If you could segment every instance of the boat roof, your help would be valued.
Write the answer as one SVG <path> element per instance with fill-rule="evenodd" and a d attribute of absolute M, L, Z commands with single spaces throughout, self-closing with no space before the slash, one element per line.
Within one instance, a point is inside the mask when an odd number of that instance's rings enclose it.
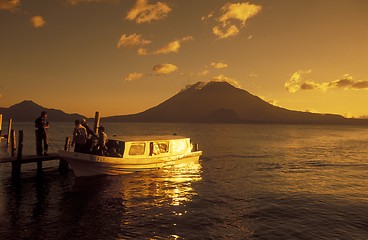
<path fill-rule="evenodd" d="M 144 141 L 161 141 L 166 140 L 166 141 L 170 140 L 187 139 L 189 138 L 187 137 L 176 135 L 147 135 L 129 136 L 118 136 L 114 135 L 113 137 L 109 138 L 109 140 L 116 140 L 125 142 Z"/>

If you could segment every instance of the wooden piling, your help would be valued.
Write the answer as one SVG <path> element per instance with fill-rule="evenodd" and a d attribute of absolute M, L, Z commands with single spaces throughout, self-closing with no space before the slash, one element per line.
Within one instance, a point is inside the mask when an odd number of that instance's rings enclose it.
<path fill-rule="evenodd" d="M 7 141 L 7 145 L 9 148 L 10 142 L 11 136 L 10 138 L 12 127 L 12 122 L 13 122 L 12 118 L 9 119 L 8 128 Z"/>
<path fill-rule="evenodd" d="M 20 160 L 22 159 L 23 153 L 22 154 L 23 146 L 24 131 L 22 130 L 21 130 L 17 133 L 19 133 L 18 140 L 18 144 L 17 159 Z"/>
<path fill-rule="evenodd" d="M 66 137 L 64 148 L 65 151 L 69 151 L 70 149 L 70 137 Z"/>
<path fill-rule="evenodd" d="M 98 111 L 96 111 L 95 114 L 94 125 L 94 129 L 93 129 L 96 134 L 98 134 L 98 130 L 100 122 L 100 115 Z"/>
<path fill-rule="evenodd" d="M 9 137 L 10 136 L 9 140 L 10 142 L 10 146 L 11 156 L 14 157 L 15 157 L 16 147 L 16 135 L 15 130 L 12 129 L 10 132 L 10 133 Z"/>
<path fill-rule="evenodd" d="M 18 142 L 18 146 L 17 157 L 16 159 L 12 161 L 12 175 L 13 179 L 17 179 L 20 177 L 21 171 L 21 163 L 23 155 L 22 151 L 23 149 L 23 137 L 24 133 L 23 130 L 21 130 L 19 131 Z"/>
<path fill-rule="evenodd" d="M 37 160 L 37 175 L 43 174 L 42 173 L 43 168 L 42 166 L 42 162 L 41 158 Z M 36 135 L 35 134 L 36 138 L 36 150 L 38 156 L 39 153 L 37 151 L 37 150 L 40 146 L 39 147 L 39 142 L 37 140 L 37 129 L 35 133 Z M 42 142 L 41 143 L 42 145 Z M 41 153 L 42 155 L 42 152 Z"/>
<path fill-rule="evenodd" d="M 37 174 L 41 174 L 43 171 L 42 160 L 41 159 L 37 161 Z"/>
<path fill-rule="evenodd" d="M 70 170 L 69 165 L 67 161 L 63 159 L 59 159 L 59 172 L 64 173 L 69 171 Z M 70 137 L 66 137 L 64 148 L 65 151 L 69 151 L 70 147 Z"/>

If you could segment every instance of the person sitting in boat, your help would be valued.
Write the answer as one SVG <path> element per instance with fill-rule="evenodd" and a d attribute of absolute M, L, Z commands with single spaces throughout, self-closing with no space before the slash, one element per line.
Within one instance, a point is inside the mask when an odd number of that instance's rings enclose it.
<path fill-rule="evenodd" d="M 93 150 L 93 154 L 97 154 L 98 155 L 103 156 L 107 155 L 107 146 L 106 148 L 107 139 L 108 139 L 106 134 L 105 132 L 105 128 L 102 126 L 101 125 L 98 129 L 98 140 L 97 144 L 94 148 Z"/>
<path fill-rule="evenodd" d="M 107 152 L 108 156 L 113 157 L 121 157 L 119 158 L 123 157 L 119 152 L 119 142 L 114 140 L 109 140 L 106 144 L 107 150 L 108 148 Z"/>
<path fill-rule="evenodd" d="M 75 120 L 75 127 L 73 133 L 73 137 L 71 145 L 72 147 L 75 143 L 75 146 L 74 151 L 77 152 L 83 153 L 85 150 L 85 146 L 87 139 L 87 132 L 86 128 L 82 126 L 79 120 Z"/>

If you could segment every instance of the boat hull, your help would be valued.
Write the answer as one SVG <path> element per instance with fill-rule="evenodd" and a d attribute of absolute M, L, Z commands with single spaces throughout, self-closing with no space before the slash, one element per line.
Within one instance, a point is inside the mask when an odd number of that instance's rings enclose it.
<path fill-rule="evenodd" d="M 158 156 L 139 158 L 118 158 L 102 156 L 65 151 L 59 151 L 59 157 L 67 161 L 71 167 L 76 177 L 88 176 L 107 175 L 117 175 L 162 168 L 170 167 L 176 165 L 188 163 L 194 163 L 198 162 L 199 158 L 202 154 L 202 151 L 191 152 L 191 153 L 169 156 L 158 157 Z"/>

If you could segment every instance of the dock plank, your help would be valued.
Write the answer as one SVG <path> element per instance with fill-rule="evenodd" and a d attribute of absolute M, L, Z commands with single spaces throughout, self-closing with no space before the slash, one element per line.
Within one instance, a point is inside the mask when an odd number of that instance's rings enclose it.
<path fill-rule="evenodd" d="M 21 164 L 31 163 L 35 163 L 40 161 L 45 162 L 43 161 L 58 160 L 59 158 L 57 153 L 52 153 L 47 156 L 29 155 L 23 156 L 21 160 Z M 0 159 L 0 163 L 8 163 L 17 160 L 17 158 L 15 157 L 5 157 L 7 158 L 2 158 Z"/>

